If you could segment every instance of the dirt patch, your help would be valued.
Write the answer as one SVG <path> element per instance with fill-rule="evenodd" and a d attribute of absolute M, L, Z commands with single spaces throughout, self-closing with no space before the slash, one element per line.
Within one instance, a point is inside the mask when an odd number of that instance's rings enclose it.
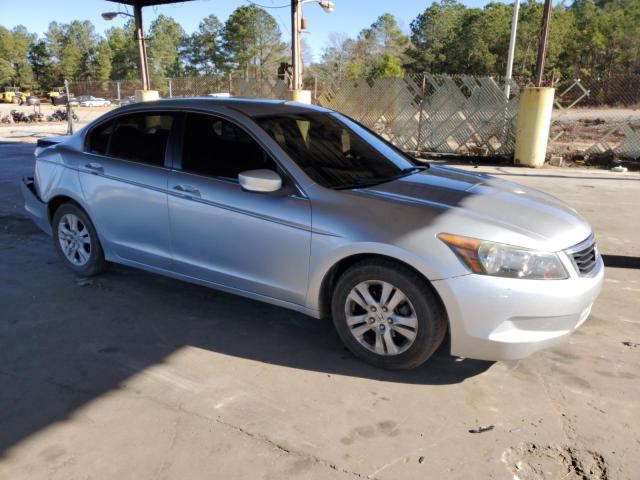
<path fill-rule="evenodd" d="M 603 456 L 597 452 L 589 450 L 565 446 L 538 445 L 534 443 L 524 443 L 516 447 L 511 447 L 504 452 L 502 459 L 516 479 L 523 480 L 541 480 L 549 478 L 561 478 L 567 480 L 608 480 L 607 464 Z"/>

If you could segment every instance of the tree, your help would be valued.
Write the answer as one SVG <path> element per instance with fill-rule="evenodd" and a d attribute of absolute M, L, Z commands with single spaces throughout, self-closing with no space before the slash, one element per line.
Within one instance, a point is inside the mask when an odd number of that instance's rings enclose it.
<path fill-rule="evenodd" d="M 163 82 L 167 77 L 178 76 L 182 75 L 182 67 L 180 61 L 180 54 L 185 45 L 185 33 L 181 26 L 172 18 L 161 15 L 152 22 L 150 29 L 150 38 L 148 42 L 148 49 L 150 76 L 154 83 Z"/>
<path fill-rule="evenodd" d="M 96 79 L 104 83 L 109 80 L 112 68 L 112 53 L 109 44 L 106 40 L 101 40 L 98 45 L 97 50 L 95 71 L 96 69 Z"/>
<path fill-rule="evenodd" d="M 407 67 L 416 72 L 450 73 L 448 57 L 455 49 L 455 41 L 460 30 L 460 25 L 466 8 L 455 0 L 444 0 L 440 3 L 434 3 L 410 23 L 411 35 L 411 46 L 406 52 L 409 59 Z"/>
<path fill-rule="evenodd" d="M 185 51 L 187 59 L 185 67 L 186 71 L 193 73 L 201 73 L 208 75 L 218 73 L 225 70 L 227 61 L 225 53 L 222 47 L 222 36 L 223 25 L 215 15 L 211 14 L 200 22 L 198 30 L 188 37 Z"/>
<path fill-rule="evenodd" d="M 39 40 L 30 46 L 28 54 L 28 60 L 34 75 L 35 83 L 41 88 L 52 88 L 56 82 L 56 71 L 55 66 L 51 58 L 51 55 L 44 40 Z"/>
<path fill-rule="evenodd" d="M 134 37 L 135 29 L 133 20 L 129 20 L 123 27 L 116 27 L 109 29 L 106 33 L 106 40 L 111 52 L 111 69 L 110 78 L 116 80 L 129 80 L 139 78 L 138 63 L 138 51 Z"/>
<path fill-rule="evenodd" d="M 280 62 L 285 61 L 287 57 L 284 44 L 281 39 L 281 32 L 274 18 L 265 10 L 254 5 L 238 7 L 230 16 L 226 22 L 222 35 L 225 50 L 228 55 L 232 67 L 242 72 L 246 79 L 252 77 L 261 78 L 274 75 Z"/>
<path fill-rule="evenodd" d="M 370 78 L 380 78 L 399 77 L 403 77 L 404 72 L 400 64 L 393 58 L 391 54 L 384 52 L 381 57 L 374 65 L 369 75 Z"/>
<path fill-rule="evenodd" d="M 0 79 L 3 83 L 23 87 L 31 87 L 34 81 L 32 69 L 28 62 L 28 56 L 29 48 L 36 38 L 35 34 L 29 33 L 24 26 L 20 25 L 10 30 L 0 26 Z"/>

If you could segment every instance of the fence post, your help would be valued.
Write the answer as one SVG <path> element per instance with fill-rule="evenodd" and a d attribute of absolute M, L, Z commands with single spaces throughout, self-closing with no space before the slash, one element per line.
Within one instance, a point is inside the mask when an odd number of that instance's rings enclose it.
<path fill-rule="evenodd" d="M 423 74 L 419 107 L 419 118 L 418 125 L 417 140 L 416 151 L 419 153 L 421 149 L 422 135 L 423 111 L 423 106 L 424 98 L 426 87 L 426 76 L 427 75 Z"/>
<path fill-rule="evenodd" d="M 314 99 L 317 103 L 317 93 L 318 81 L 317 77 L 314 77 Z"/>
<path fill-rule="evenodd" d="M 119 102 L 121 99 L 121 88 L 120 81 L 118 81 L 116 82 L 117 92 L 117 98 Z"/>
<path fill-rule="evenodd" d="M 69 90 L 69 85 L 67 80 L 65 78 L 64 84 L 66 96 L 66 100 L 67 122 L 68 126 L 67 127 L 67 134 L 71 136 L 74 132 L 73 119 L 73 111 L 71 105 L 71 100 Z"/>
<path fill-rule="evenodd" d="M 173 97 L 172 92 L 172 80 L 170 79 L 168 79 L 168 90 L 169 98 L 171 98 Z"/>
<path fill-rule="evenodd" d="M 231 94 L 232 94 L 232 75 L 230 72 L 228 75 L 228 93 Z"/>

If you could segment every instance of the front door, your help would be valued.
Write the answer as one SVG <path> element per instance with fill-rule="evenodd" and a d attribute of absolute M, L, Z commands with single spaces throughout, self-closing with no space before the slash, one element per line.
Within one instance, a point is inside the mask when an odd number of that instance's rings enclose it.
<path fill-rule="evenodd" d="M 237 180 L 238 173 L 248 170 L 265 168 L 280 170 L 261 146 L 242 129 L 229 121 L 209 115 L 193 113 L 186 116 L 181 163 L 183 168 L 171 172 L 168 188 L 169 213 L 175 269 L 185 275 L 233 288 L 297 304 L 305 304 L 311 237 L 311 213 L 309 201 L 297 192 L 285 175 L 283 191 L 271 193 L 255 193 L 243 191 Z"/>

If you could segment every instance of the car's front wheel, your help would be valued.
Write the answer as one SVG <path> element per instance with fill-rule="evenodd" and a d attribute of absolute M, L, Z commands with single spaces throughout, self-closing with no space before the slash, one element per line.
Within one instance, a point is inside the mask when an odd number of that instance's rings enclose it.
<path fill-rule="evenodd" d="M 71 203 L 64 203 L 56 211 L 52 220 L 54 245 L 67 266 L 79 275 L 86 276 L 92 276 L 102 272 L 106 269 L 107 263 L 94 226 L 86 213 L 78 205 Z"/>
<path fill-rule="evenodd" d="M 404 369 L 416 367 L 428 359 L 442 343 L 447 329 L 447 316 L 439 299 L 424 279 L 410 269 L 390 261 L 374 259 L 357 263 L 340 276 L 334 289 L 332 301 L 332 313 L 334 324 L 341 339 L 353 354 L 365 361 L 379 367 L 394 369 Z"/>

